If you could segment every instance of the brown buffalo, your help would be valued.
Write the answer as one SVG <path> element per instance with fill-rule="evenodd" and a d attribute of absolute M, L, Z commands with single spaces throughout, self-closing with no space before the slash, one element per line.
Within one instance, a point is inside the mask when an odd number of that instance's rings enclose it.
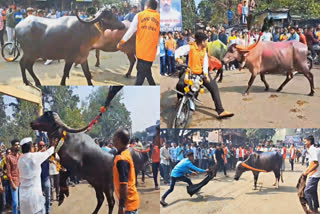
<path fill-rule="evenodd" d="M 121 22 L 125 25 L 125 29 L 121 30 L 105 30 L 103 35 L 93 46 L 94 49 L 96 49 L 96 58 L 97 60 L 95 66 L 98 67 L 100 66 L 100 50 L 104 51 L 105 52 L 116 52 L 120 50 L 117 49 L 117 45 L 121 40 L 124 35 L 127 31 L 131 23 L 132 22 L 126 21 Z M 126 78 L 130 76 L 132 72 L 132 70 L 136 61 L 136 49 L 135 45 L 136 41 L 136 37 L 135 35 L 129 39 L 122 47 L 120 51 L 121 51 L 125 53 L 127 56 L 130 62 L 130 66 L 128 71 L 126 75 Z"/>
<path fill-rule="evenodd" d="M 265 73 L 285 73 L 287 77 L 277 90 L 279 93 L 283 88 L 293 77 L 295 72 L 302 73 L 309 81 L 311 89 L 309 96 L 314 96 L 314 84 L 313 75 L 310 71 L 308 64 L 308 57 L 307 59 L 308 50 L 307 46 L 297 41 L 275 42 L 264 42 L 259 39 L 257 43 L 247 48 L 242 47 L 233 45 L 229 47 L 228 53 L 225 56 L 223 60 L 224 64 L 227 64 L 232 61 L 236 60 L 242 63 L 242 68 L 245 64 L 252 75 L 248 83 L 248 87 L 244 94 L 245 95 L 249 95 L 249 90 L 255 79 L 259 73 L 261 78 L 265 85 L 265 90 L 268 91 L 269 90 L 269 86 L 265 78 Z"/>

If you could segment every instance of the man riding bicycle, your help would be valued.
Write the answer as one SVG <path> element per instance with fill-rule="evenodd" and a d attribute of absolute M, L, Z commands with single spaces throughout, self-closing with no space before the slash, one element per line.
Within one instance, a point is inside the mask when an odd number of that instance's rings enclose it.
<path fill-rule="evenodd" d="M 220 97 L 219 90 L 217 84 L 214 80 L 210 80 L 208 74 L 208 56 L 206 51 L 208 38 L 205 34 L 201 32 L 197 32 L 195 35 L 195 42 L 188 45 L 183 46 L 177 49 L 175 53 L 175 58 L 178 63 L 182 65 L 183 61 L 180 57 L 185 55 L 189 55 L 189 61 L 188 65 L 190 68 L 192 73 L 199 75 L 203 74 L 207 77 L 203 81 L 203 85 L 207 88 L 210 93 L 215 104 L 215 108 L 217 112 L 220 119 L 228 117 L 232 117 L 234 114 L 224 110 L 221 102 Z M 183 93 L 185 85 L 185 79 L 188 79 L 188 75 L 185 72 L 180 78 L 176 86 L 177 90 Z M 178 94 L 178 100 L 183 96 Z"/>

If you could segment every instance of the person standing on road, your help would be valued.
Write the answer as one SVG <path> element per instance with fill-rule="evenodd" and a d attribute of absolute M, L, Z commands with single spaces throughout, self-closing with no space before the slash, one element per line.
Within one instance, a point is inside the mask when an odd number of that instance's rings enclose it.
<path fill-rule="evenodd" d="M 308 176 L 309 174 L 309 179 L 304 191 L 304 196 L 308 203 L 310 209 L 309 213 L 313 214 L 318 213 L 319 204 L 318 197 L 318 184 L 320 177 L 320 168 L 319 164 L 320 156 L 320 150 L 314 147 L 314 137 L 310 136 L 306 138 L 305 137 L 304 141 L 310 156 L 310 165 L 307 169 L 303 174 L 303 176 Z"/>
<path fill-rule="evenodd" d="M 215 160 L 217 163 L 219 172 L 221 170 L 225 171 L 224 172 L 224 175 L 227 177 L 225 162 L 225 157 L 223 149 L 221 148 L 221 144 L 219 144 L 218 143 L 217 148 L 215 152 Z"/>
<path fill-rule="evenodd" d="M 291 169 L 293 172 L 294 168 L 294 163 L 296 152 L 296 148 L 295 150 L 294 144 L 292 144 L 290 150 L 290 157 Z"/>
<path fill-rule="evenodd" d="M 151 68 L 156 56 L 158 41 L 159 43 L 160 23 L 160 13 L 156 11 L 158 2 L 155 0 L 149 0 L 147 4 L 147 9 L 137 14 L 134 18 L 128 30 L 120 42 L 117 46 L 118 49 L 121 49 L 122 45 L 130 39 L 136 31 L 136 55 L 138 60 L 137 65 L 137 77 L 135 85 L 142 85 L 146 77 L 149 85 L 155 85 L 154 78 L 153 80 Z"/>
<path fill-rule="evenodd" d="M 285 171 L 285 162 L 287 150 L 287 147 L 286 149 L 284 142 L 283 144 L 283 148 L 281 150 L 281 154 L 283 159 L 282 164 L 281 170 L 284 171 Z"/>
<path fill-rule="evenodd" d="M 169 32 L 168 34 L 169 38 L 165 43 L 165 47 L 167 51 L 168 65 L 168 74 L 171 75 L 175 72 L 175 56 L 174 58 L 176 48 L 177 46 L 176 40 L 174 40 L 172 33 L 173 32 Z"/>
<path fill-rule="evenodd" d="M 41 163 L 41 181 L 42 191 L 45 197 L 45 213 L 48 214 L 50 213 L 50 201 L 52 196 L 51 195 L 51 188 L 49 170 L 49 157 Z M 44 142 L 42 141 L 40 142 L 39 143 L 39 150 L 40 152 L 44 152 L 46 151 L 46 147 Z"/>
<path fill-rule="evenodd" d="M 304 145 L 304 147 L 302 151 L 302 165 L 304 165 L 306 157 L 307 151 L 306 147 Z"/>
<path fill-rule="evenodd" d="M 6 14 L 6 26 L 7 36 L 8 42 L 13 42 L 14 40 L 13 35 L 14 37 L 14 33 L 15 25 L 16 25 L 14 16 L 15 10 L 13 5 L 12 8 L 9 8 Z"/>
<path fill-rule="evenodd" d="M 45 200 L 41 186 L 41 175 L 42 169 L 41 164 L 49 158 L 54 152 L 54 146 L 51 146 L 48 150 L 40 152 L 31 152 L 32 148 L 32 140 L 29 136 L 29 138 L 24 138 L 21 142 L 23 156 L 18 160 L 18 165 L 20 176 L 21 185 L 20 186 L 20 210 L 21 214 L 48 214 L 45 207 Z"/>
<path fill-rule="evenodd" d="M 19 173 L 18 162 L 21 156 L 19 152 L 20 148 L 20 141 L 16 139 L 15 139 L 11 141 L 12 148 L 12 152 L 7 157 L 7 173 L 10 185 L 11 195 L 12 193 L 12 214 L 18 214 L 19 198 L 19 190 L 20 182 Z"/>
<path fill-rule="evenodd" d="M 1 49 L 3 47 L 4 43 L 4 38 L 3 40 L 4 34 L 4 22 L 2 14 L 0 12 L 0 39 Z"/>
<path fill-rule="evenodd" d="M 170 161 L 171 157 L 170 158 L 169 147 L 170 145 L 167 141 L 164 146 L 160 149 L 160 163 L 163 170 L 164 184 L 168 184 L 169 182 L 170 165 Z"/>
<path fill-rule="evenodd" d="M 119 202 L 119 209 L 118 214 L 138 214 L 138 210 L 140 202 L 139 196 L 136 187 L 136 179 L 134 165 L 132 157 L 128 148 L 127 147 L 130 138 L 129 133 L 127 130 L 120 129 L 116 131 L 113 140 L 114 146 L 116 147 L 118 152 L 114 160 L 113 172 L 114 178 L 113 176 L 115 190 L 115 194 Z"/>
<path fill-rule="evenodd" d="M 159 146 L 161 146 L 155 141 L 157 140 L 154 140 L 152 150 L 152 169 L 154 182 L 155 186 L 155 190 L 159 190 L 158 180 L 157 178 L 160 165 L 160 150 Z"/>
<path fill-rule="evenodd" d="M 195 176 L 196 172 L 206 173 L 204 172 L 209 172 L 209 169 L 204 170 L 200 168 L 197 168 L 193 163 L 194 159 L 194 155 L 193 152 L 189 152 L 191 153 L 188 153 L 187 158 L 185 158 L 178 163 L 172 171 L 171 174 L 170 188 L 163 194 L 161 198 L 160 203 L 163 207 L 168 205 L 165 201 L 166 197 L 171 193 L 172 193 L 174 189 L 175 183 L 181 181 L 186 183 L 190 186 L 191 185 L 193 185 L 190 179 L 185 176 L 187 173 L 191 173 Z"/>

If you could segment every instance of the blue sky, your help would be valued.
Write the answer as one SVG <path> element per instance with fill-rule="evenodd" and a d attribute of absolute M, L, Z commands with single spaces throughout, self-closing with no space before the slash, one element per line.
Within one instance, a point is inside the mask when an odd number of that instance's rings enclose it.
<path fill-rule="evenodd" d="M 160 120 L 160 87 L 158 86 L 153 87 L 147 86 L 126 86 L 122 89 L 124 97 L 123 102 L 128 110 L 131 114 L 132 126 L 132 132 L 142 131 L 146 128 L 155 124 L 157 120 Z M 88 96 L 98 87 L 84 86 L 78 86 L 74 88 L 74 94 L 78 94 L 80 98 L 80 103 L 83 101 L 87 101 Z M 5 105 L 15 101 L 15 98 L 4 96 Z M 6 112 L 11 115 L 12 111 L 9 106 Z"/>
<path fill-rule="evenodd" d="M 196 8 L 198 5 L 202 0 L 194 0 L 195 2 Z"/>

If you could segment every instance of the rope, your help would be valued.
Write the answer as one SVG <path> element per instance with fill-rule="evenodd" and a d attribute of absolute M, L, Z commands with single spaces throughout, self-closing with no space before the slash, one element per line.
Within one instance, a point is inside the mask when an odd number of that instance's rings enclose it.
<path fill-rule="evenodd" d="M 254 171 L 263 172 L 268 172 L 265 170 L 257 169 L 250 166 L 244 163 L 241 163 L 242 166 L 246 168 Z"/>

